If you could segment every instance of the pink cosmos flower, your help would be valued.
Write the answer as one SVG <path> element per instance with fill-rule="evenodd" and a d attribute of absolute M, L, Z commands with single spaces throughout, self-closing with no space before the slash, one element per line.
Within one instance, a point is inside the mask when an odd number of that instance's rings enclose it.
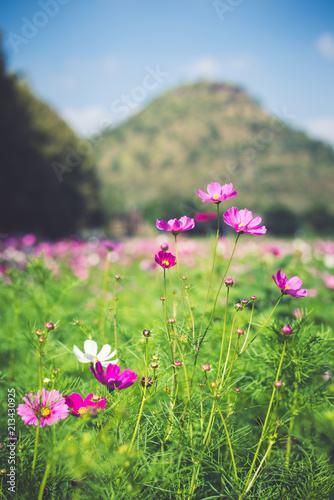
<path fill-rule="evenodd" d="M 102 384 L 107 386 L 109 390 L 120 389 L 124 389 L 133 385 L 137 378 L 137 374 L 128 368 L 120 373 L 120 366 L 113 364 L 109 364 L 106 369 L 105 373 L 101 363 L 97 361 L 96 367 L 90 366 L 92 372 L 98 381 Z"/>
<path fill-rule="evenodd" d="M 179 232 L 193 229 L 195 225 L 195 220 L 186 216 L 182 216 L 179 220 L 175 219 L 171 219 L 167 222 L 166 222 L 162 220 L 160 222 L 157 218 L 156 225 L 156 227 L 161 230 L 163 230 L 171 232 L 176 236 Z"/>
<path fill-rule="evenodd" d="M 257 225 L 263 220 L 259 216 L 252 219 L 253 215 L 251 211 L 244 209 L 239 211 L 236 207 L 232 207 L 224 213 L 223 218 L 225 223 L 235 228 L 237 233 L 245 233 L 257 235 L 261 235 L 265 234 L 267 230 L 265 226 L 261 226 Z"/>
<path fill-rule="evenodd" d="M 161 267 L 169 269 L 171 267 L 175 266 L 176 264 L 176 260 L 175 256 L 168 252 L 161 250 L 155 256 L 155 262 L 161 266 Z"/>
<path fill-rule="evenodd" d="M 83 400 L 82 396 L 78 393 L 74 393 L 69 396 L 65 396 L 65 401 L 68 407 L 72 410 L 71 413 L 77 416 L 82 416 L 88 412 L 89 408 L 93 408 L 103 410 L 106 406 L 107 401 L 104 397 L 100 397 L 92 393 L 91 393 Z"/>
<path fill-rule="evenodd" d="M 204 222 L 217 219 L 217 213 L 215 212 L 200 212 L 202 213 L 197 213 L 194 218 L 196 222 Z"/>
<path fill-rule="evenodd" d="M 283 294 L 287 294 L 295 298 L 304 297 L 308 295 L 308 291 L 305 289 L 301 289 L 302 281 L 298 276 L 293 277 L 288 280 L 287 276 L 279 270 L 276 275 L 272 277 L 276 285 L 281 289 Z"/>
<path fill-rule="evenodd" d="M 208 193 L 204 193 L 202 190 L 198 190 L 197 193 L 202 199 L 203 202 L 213 202 L 217 204 L 221 202 L 221 201 L 225 201 L 236 196 L 238 192 L 233 189 L 233 183 L 221 185 L 217 182 L 213 182 L 207 185 L 207 189 Z"/>
<path fill-rule="evenodd" d="M 37 428 L 38 422 L 38 414 L 40 405 L 41 405 L 40 416 L 41 414 L 40 423 L 40 427 L 44 427 L 46 425 L 50 426 L 57 423 L 57 420 L 66 419 L 68 415 L 69 409 L 65 401 L 65 399 L 59 391 L 53 389 L 49 392 L 44 387 L 42 390 L 42 398 L 40 398 L 40 390 L 37 391 L 37 395 L 30 393 L 23 398 L 24 404 L 20 404 L 17 409 L 17 413 L 22 417 L 23 422 L 27 425 L 35 425 Z"/>

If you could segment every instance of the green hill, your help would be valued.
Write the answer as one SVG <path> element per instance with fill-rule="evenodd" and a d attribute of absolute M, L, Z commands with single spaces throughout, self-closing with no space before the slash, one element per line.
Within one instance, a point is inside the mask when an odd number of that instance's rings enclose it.
<path fill-rule="evenodd" d="M 173 89 L 152 102 L 141 112 L 113 130 L 105 132 L 98 151 L 98 162 L 99 176 L 103 183 L 103 198 L 105 207 L 110 216 L 115 212 L 139 210 L 152 220 L 157 216 L 169 216 L 190 215 L 205 208 L 196 194 L 197 188 L 205 189 L 209 181 L 232 182 L 238 191 L 238 198 L 232 201 L 240 208 L 248 207 L 256 211 L 271 212 L 274 207 L 299 215 L 317 208 L 320 214 L 334 211 L 334 178 L 333 173 L 334 155 L 331 147 L 319 141 L 312 140 L 304 133 L 292 128 L 284 121 L 267 114 L 255 100 L 250 98 L 242 88 L 223 83 L 202 82 Z"/>

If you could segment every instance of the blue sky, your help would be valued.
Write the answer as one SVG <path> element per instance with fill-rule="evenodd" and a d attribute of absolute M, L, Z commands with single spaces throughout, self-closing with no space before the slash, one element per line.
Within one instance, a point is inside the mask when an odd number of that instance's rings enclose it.
<path fill-rule="evenodd" d="M 3 35 L 8 67 L 26 77 L 35 93 L 45 100 L 70 122 L 77 131 L 86 136 L 137 111 L 156 96 L 175 86 L 203 78 L 240 84 L 269 111 L 285 117 L 292 124 L 316 136 L 334 143 L 334 1 L 323 0 L 178 0 L 39 0 L 13 0 L 0 3 L 0 25 Z M 157 71 L 162 73 L 154 79 Z"/>

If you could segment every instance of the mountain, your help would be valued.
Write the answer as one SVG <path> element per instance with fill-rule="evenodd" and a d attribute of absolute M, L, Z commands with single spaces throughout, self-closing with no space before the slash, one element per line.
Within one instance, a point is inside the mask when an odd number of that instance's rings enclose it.
<path fill-rule="evenodd" d="M 113 130 L 105 130 L 100 142 L 97 164 L 100 178 L 103 184 L 103 200 L 107 213 L 139 211 L 152 220 L 158 216 L 173 217 L 185 214 L 190 215 L 207 208 L 197 197 L 196 192 L 199 188 L 204 190 L 209 182 L 217 181 L 222 184 L 232 182 L 239 195 L 229 206 L 235 204 L 240 208 L 246 207 L 255 211 L 271 213 L 275 208 L 298 215 L 316 210 L 334 212 L 334 153 L 331 147 L 317 140 L 312 140 L 304 133 L 289 127 L 287 110 L 282 109 L 279 117 L 271 116 L 263 110 L 256 100 L 250 98 L 242 88 L 224 83 L 200 82 L 171 90 L 151 103 L 141 112 Z"/>

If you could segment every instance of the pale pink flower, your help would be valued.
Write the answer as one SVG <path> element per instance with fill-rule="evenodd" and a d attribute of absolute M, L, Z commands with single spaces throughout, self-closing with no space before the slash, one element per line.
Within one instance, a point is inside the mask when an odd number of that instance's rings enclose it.
<path fill-rule="evenodd" d="M 261 216 L 255 217 L 253 220 L 253 215 L 251 211 L 244 209 L 239 211 L 236 207 L 232 207 L 223 214 L 224 222 L 229 225 L 235 228 L 237 233 L 245 233 L 257 235 L 261 235 L 265 234 L 267 230 L 265 226 L 259 226 L 262 220 Z"/>
<path fill-rule="evenodd" d="M 225 201 L 236 196 L 238 192 L 233 189 L 233 183 L 221 185 L 217 182 L 213 182 L 207 185 L 207 193 L 205 193 L 201 190 L 198 190 L 197 193 L 202 199 L 203 202 L 213 202 L 217 204 L 221 202 L 221 201 Z"/>
<path fill-rule="evenodd" d="M 49 392 L 44 387 L 42 390 L 42 398 L 40 398 L 40 391 L 38 390 L 36 395 L 31 393 L 27 394 L 23 398 L 24 404 L 20 404 L 17 409 L 17 413 L 22 417 L 23 422 L 27 425 L 35 425 L 37 428 L 38 422 L 38 415 L 40 406 L 41 406 L 40 413 L 40 427 L 44 427 L 46 425 L 50 426 L 57 423 L 59 420 L 68 418 L 69 409 L 66 404 L 65 399 L 59 391 L 53 389 Z"/>
<path fill-rule="evenodd" d="M 162 220 L 161 221 L 157 219 L 156 223 L 156 227 L 161 230 L 163 230 L 171 232 L 176 236 L 179 232 L 193 229 L 195 225 L 195 220 L 186 216 L 182 216 L 179 220 L 177 219 L 171 219 L 167 222 Z"/>
<path fill-rule="evenodd" d="M 281 289 L 283 294 L 287 294 L 295 298 L 304 297 L 308 295 L 308 290 L 300 288 L 302 284 L 302 280 L 297 276 L 295 276 L 288 280 L 287 276 L 279 270 L 276 275 L 272 277 L 276 285 Z"/>

